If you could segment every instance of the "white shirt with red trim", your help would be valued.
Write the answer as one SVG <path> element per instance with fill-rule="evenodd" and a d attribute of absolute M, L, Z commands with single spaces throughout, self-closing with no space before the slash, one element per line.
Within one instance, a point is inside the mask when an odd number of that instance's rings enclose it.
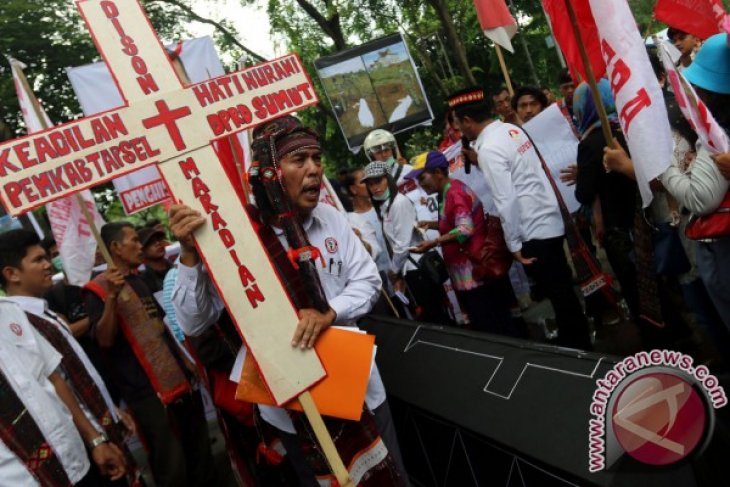
<path fill-rule="evenodd" d="M 99 390 L 115 422 L 120 420 L 116 407 L 107 388 L 105 383 L 81 345 L 73 335 L 66 321 L 48 308 L 48 304 L 45 299 L 27 296 L 7 296 L 6 299 L 14 302 L 20 306 L 26 313 L 30 313 L 53 324 L 62 333 L 85 367 L 91 378 Z M 81 401 L 79 405 L 89 420 L 99 431 L 103 430 L 96 418 L 88 409 Z"/>
<path fill-rule="evenodd" d="M 500 217 L 507 246 L 511 252 L 521 251 L 523 242 L 558 237 L 565 234 L 564 226 L 557 199 L 544 171 L 539 158 L 531 142 L 520 127 L 500 121 L 493 121 L 483 129 L 473 145 L 478 155 L 479 167 L 482 171 Z"/>
<path fill-rule="evenodd" d="M 75 484 L 86 475 L 90 467 L 88 456 L 82 439 L 74 424 L 71 414 L 56 392 L 54 387 L 48 378 L 60 364 L 61 356 L 34 328 L 28 321 L 24 311 L 16 304 L 5 298 L 0 298 L 0 368 L 36 423 L 62 465 L 70 481 Z M 4 442 L 0 441 L 0 484 L 11 486 L 35 486 L 39 485 L 28 469 Z"/>
<path fill-rule="evenodd" d="M 303 225 L 311 245 L 319 249 L 325 261 L 325 267 L 317 265 L 318 273 L 329 305 L 337 314 L 334 325 L 354 326 L 356 320 L 370 310 L 378 298 L 382 283 L 375 263 L 351 228 L 345 216 L 331 206 L 319 204 L 313 211 L 311 216 Z M 187 267 L 180 262 L 177 281 L 173 289 L 172 300 L 178 322 L 185 334 L 192 336 L 198 335 L 217 321 L 224 306 L 202 265 Z M 385 400 L 385 390 L 374 362 L 366 395 L 366 403 L 371 410 L 381 405 Z M 264 419 L 275 427 L 293 434 L 295 430 L 287 413 L 283 409 L 260 405 L 259 408 Z M 275 232 L 285 249 L 289 248 L 282 230 L 274 228 Z M 233 374 L 231 380 L 237 381 L 241 374 Z M 242 356 L 239 351 L 239 363 Z"/>

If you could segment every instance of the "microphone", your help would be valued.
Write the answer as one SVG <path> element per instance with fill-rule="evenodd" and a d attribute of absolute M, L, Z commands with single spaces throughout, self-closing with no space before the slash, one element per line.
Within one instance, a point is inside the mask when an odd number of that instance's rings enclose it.
<path fill-rule="evenodd" d="M 461 138 L 462 148 L 462 153 L 465 151 L 470 149 L 470 142 L 468 138 L 463 134 Z M 464 153 L 464 157 L 465 161 L 464 163 L 465 169 L 465 173 L 470 174 L 472 162 Z"/>

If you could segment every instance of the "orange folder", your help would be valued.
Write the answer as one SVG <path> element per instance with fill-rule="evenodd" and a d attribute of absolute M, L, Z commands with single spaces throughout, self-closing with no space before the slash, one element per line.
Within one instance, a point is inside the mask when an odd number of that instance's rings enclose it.
<path fill-rule="evenodd" d="M 328 375 L 309 390 L 321 415 L 356 421 L 361 417 L 372 361 L 375 337 L 367 334 L 329 327 L 317 340 L 315 348 Z M 253 403 L 276 406 L 259 372 L 256 364 L 251 354 L 247 352 L 241 376 L 236 392 L 236 399 Z M 281 406 L 287 409 L 303 411 L 299 401 L 295 399 Z"/>

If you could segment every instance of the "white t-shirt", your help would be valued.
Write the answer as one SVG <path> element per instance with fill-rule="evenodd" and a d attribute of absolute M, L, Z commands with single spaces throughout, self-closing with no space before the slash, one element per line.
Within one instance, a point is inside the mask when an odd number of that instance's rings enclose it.
<path fill-rule="evenodd" d="M 415 180 L 406 180 L 405 176 L 413 170 L 412 166 L 408 164 L 403 164 L 401 172 L 396 183 L 399 187 L 404 184 L 408 184 L 414 188 L 404 194 L 411 202 L 416 212 L 416 217 L 417 221 L 438 221 L 438 200 L 436 194 L 429 195 L 419 186 Z M 425 234 L 427 239 L 436 239 L 439 235 L 437 230 L 427 230 Z M 389 171 L 394 178 L 398 168 L 398 164 L 395 164 Z"/>
<path fill-rule="evenodd" d="M 31 415 L 62 465 L 70 481 L 75 484 L 87 474 L 90 464 L 84 444 L 68 409 L 58 396 L 53 385 L 48 378 L 60 364 L 61 356 L 33 327 L 28 321 L 24 311 L 16 304 L 4 298 L 0 298 L 0 368 Z M 0 484 L 11 486 L 34 486 L 39 485 L 27 468 L 5 443 L 0 440 Z"/>

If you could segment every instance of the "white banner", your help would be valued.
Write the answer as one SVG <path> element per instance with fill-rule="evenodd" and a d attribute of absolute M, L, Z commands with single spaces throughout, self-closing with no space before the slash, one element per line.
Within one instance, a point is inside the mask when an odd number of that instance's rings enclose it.
<path fill-rule="evenodd" d="M 124 102 L 113 80 L 106 64 L 102 62 L 67 69 L 67 74 L 85 115 L 92 115 L 122 106 Z M 153 165 L 114 179 L 113 183 L 120 197 L 125 213 L 131 214 L 167 200 L 170 195 L 157 167 Z M 211 38 L 203 37 L 168 45 L 167 49 L 178 54 L 191 82 L 195 83 L 225 74 Z M 241 133 L 238 138 L 244 148 L 244 159 L 248 160 L 248 147 L 246 133 Z"/>
<path fill-rule="evenodd" d="M 46 205 L 49 220 L 54 238 L 58 247 L 63 264 L 63 271 L 71 285 L 84 286 L 90 279 L 94 264 L 97 245 L 87 221 L 83 215 L 77 199 L 75 195 L 54 201 Z M 78 193 L 86 206 L 94 217 L 97 229 L 104 225 L 104 221 L 98 212 L 90 190 L 86 190 Z"/>
<path fill-rule="evenodd" d="M 659 46 L 659 52 L 677 102 L 683 114 L 695 131 L 703 145 L 712 153 L 722 153 L 730 151 L 727 135 L 697 95 L 694 89 L 676 68 L 671 58 L 670 51 L 663 41 Z"/>
<path fill-rule="evenodd" d="M 601 48 L 622 128 L 627 141 L 635 169 L 637 181 L 644 207 L 651 203 L 652 193 L 648 183 L 660 175 L 671 165 L 673 146 L 667 112 L 660 86 L 651 66 L 644 43 L 626 0 L 589 0 L 594 19 L 601 19 L 596 23 L 601 43 Z"/>
<path fill-rule="evenodd" d="M 575 186 L 567 186 L 560 178 L 560 170 L 576 163 L 578 146 L 579 142 L 572 128 L 558 106 L 555 103 L 524 124 L 523 128 L 530 136 L 543 157 L 553 179 L 570 213 L 577 211 L 580 205 L 575 196 Z"/>
<path fill-rule="evenodd" d="M 58 247 L 66 276 L 70 284 L 82 286 L 89 281 L 94 262 L 97 245 L 87 221 L 83 216 L 76 195 L 54 201 L 46 205 L 47 213 L 54 238 Z M 23 117 L 28 133 L 39 132 L 53 125 L 33 93 L 29 91 L 29 87 L 22 70 L 26 66 L 13 58 L 9 58 L 16 90 Z M 84 201 L 90 213 L 94 217 L 97 227 L 101 227 L 105 222 L 98 212 L 90 191 L 86 190 L 78 193 Z"/>

